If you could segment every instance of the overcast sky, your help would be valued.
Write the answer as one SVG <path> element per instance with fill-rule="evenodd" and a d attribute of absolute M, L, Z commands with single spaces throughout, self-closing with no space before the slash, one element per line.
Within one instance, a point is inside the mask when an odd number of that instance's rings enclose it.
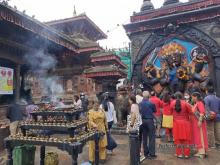
<path fill-rule="evenodd" d="M 85 12 L 89 18 L 90 17 L 108 36 L 108 39 L 100 41 L 100 44 L 104 47 L 113 48 L 117 48 L 127 46 L 129 41 L 123 28 L 121 25 L 124 24 L 129 23 L 129 19 L 133 12 L 138 12 L 144 0 L 10 0 L 10 5 L 16 5 L 19 11 L 26 10 L 26 14 L 31 15 L 29 16 L 35 15 L 35 18 L 41 21 L 47 21 L 61 19 L 71 17 L 73 16 L 74 6 L 75 5 L 77 13 L 78 14 Z M 154 4 L 155 8 L 159 8 L 163 3 L 164 0 L 152 0 L 153 4 Z M 183 3 L 189 0 L 181 0 Z"/>

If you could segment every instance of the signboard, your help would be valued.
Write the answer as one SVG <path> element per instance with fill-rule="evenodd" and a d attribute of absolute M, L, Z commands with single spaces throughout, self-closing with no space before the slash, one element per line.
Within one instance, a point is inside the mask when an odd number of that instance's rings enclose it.
<path fill-rule="evenodd" d="M 13 94 L 13 78 L 14 70 L 9 68 L 4 67 L 0 67 L 0 94 Z"/>

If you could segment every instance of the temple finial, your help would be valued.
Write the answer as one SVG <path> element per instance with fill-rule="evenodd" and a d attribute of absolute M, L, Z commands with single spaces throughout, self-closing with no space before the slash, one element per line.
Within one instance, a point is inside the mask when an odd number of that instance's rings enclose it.
<path fill-rule="evenodd" d="M 155 8 L 154 7 L 151 1 L 152 0 L 143 0 L 143 3 L 141 7 L 141 11 L 151 10 Z"/>
<path fill-rule="evenodd" d="M 77 14 L 76 9 L 74 4 L 74 9 L 73 16 L 77 16 Z"/>

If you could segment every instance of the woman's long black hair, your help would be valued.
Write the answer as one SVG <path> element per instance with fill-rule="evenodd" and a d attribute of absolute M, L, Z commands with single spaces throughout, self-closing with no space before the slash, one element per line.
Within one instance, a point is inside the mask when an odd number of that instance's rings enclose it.
<path fill-rule="evenodd" d="M 130 100 L 131 100 L 133 104 L 137 104 L 136 99 L 137 98 L 133 95 L 130 96 Z"/>
<path fill-rule="evenodd" d="M 104 99 L 106 100 L 103 100 L 102 104 L 103 108 L 107 113 L 108 109 L 108 99 Z"/>
<path fill-rule="evenodd" d="M 176 112 L 180 113 L 182 109 L 181 108 L 181 100 L 183 97 L 182 93 L 180 92 L 176 92 L 175 95 L 176 100 L 175 109 Z"/>
<path fill-rule="evenodd" d="M 102 107 L 106 113 L 108 111 L 109 97 L 108 92 L 106 92 L 101 96 L 103 96 Z"/>
<path fill-rule="evenodd" d="M 163 96 L 162 100 L 166 103 L 170 103 L 171 99 L 170 93 L 167 91 L 166 91 Z"/>

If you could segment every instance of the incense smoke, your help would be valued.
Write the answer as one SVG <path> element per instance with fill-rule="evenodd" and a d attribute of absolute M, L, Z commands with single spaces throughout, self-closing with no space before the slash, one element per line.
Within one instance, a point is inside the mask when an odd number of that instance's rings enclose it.
<path fill-rule="evenodd" d="M 48 74 L 48 71 L 54 70 L 57 64 L 57 62 L 56 58 L 52 55 L 43 51 L 44 50 L 41 50 L 32 54 L 26 54 L 24 57 L 25 60 L 29 66 L 32 73 L 36 76 L 40 83 L 42 89 L 41 93 L 45 96 L 49 96 L 51 97 L 55 95 L 61 94 L 63 93 L 63 89 L 61 85 L 57 82 L 59 82 L 59 77 L 55 76 L 52 76 Z"/>
<path fill-rule="evenodd" d="M 39 51 L 34 53 L 30 55 L 31 54 L 26 54 L 24 57 L 26 61 L 30 67 L 33 72 L 33 73 L 37 74 L 42 75 L 46 74 L 48 71 L 49 70 L 54 69 L 56 66 L 57 62 L 55 58 L 51 55 L 47 53 L 47 54 L 42 50 Z"/>

